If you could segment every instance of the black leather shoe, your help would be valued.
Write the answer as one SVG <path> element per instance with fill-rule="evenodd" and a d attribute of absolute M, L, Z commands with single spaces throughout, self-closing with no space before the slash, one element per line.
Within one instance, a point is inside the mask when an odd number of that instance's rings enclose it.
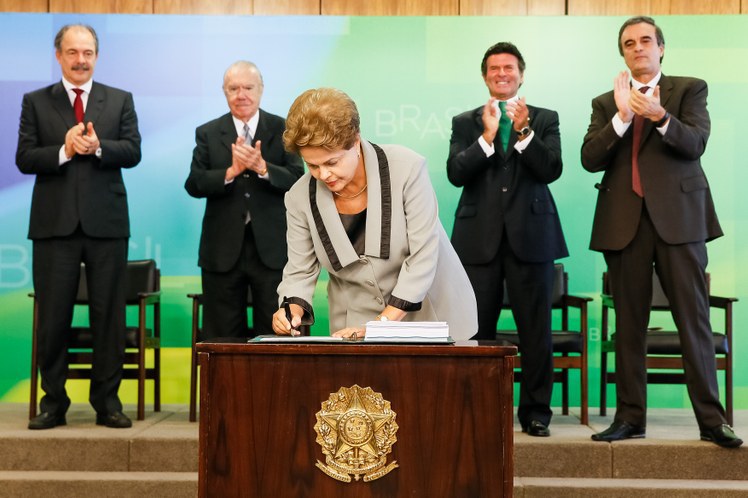
<path fill-rule="evenodd" d="M 104 425 L 110 428 L 130 428 L 132 424 L 131 420 L 125 415 L 121 412 L 113 412 L 106 414 L 97 414 L 96 421 L 96 425 Z"/>
<path fill-rule="evenodd" d="M 708 429 L 700 430 L 700 439 L 706 441 L 712 442 L 724 448 L 737 448 L 743 444 L 743 441 L 737 436 L 729 425 L 723 424 Z"/>
<path fill-rule="evenodd" d="M 64 415 L 59 416 L 49 412 L 44 412 L 29 420 L 28 429 L 35 430 L 51 429 L 57 426 L 66 425 L 66 420 Z"/>
<path fill-rule="evenodd" d="M 550 430 L 546 425 L 539 421 L 535 420 L 531 420 L 527 428 L 523 431 L 528 433 L 528 435 L 536 437 L 550 437 Z"/>
<path fill-rule="evenodd" d="M 645 428 L 632 425 L 627 422 L 614 421 L 609 428 L 601 432 L 591 436 L 592 440 L 610 442 L 628 439 L 643 438 L 645 437 Z"/>

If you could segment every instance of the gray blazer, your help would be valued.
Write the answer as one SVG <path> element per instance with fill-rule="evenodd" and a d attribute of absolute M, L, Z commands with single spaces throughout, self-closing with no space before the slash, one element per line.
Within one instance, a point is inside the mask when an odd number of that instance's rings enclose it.
<path fill-rule="evenodd" d="M 448 322 L 451 336 L 457 340 L 466 340 L 477 332 L 477 307 L 471 284 L 439 220 L 437 200 L 429 179 L 425 158 L 402 146 L 382 145 L 380 156 L 372 144 L 362 140 L 362 144 L 368 184 L 368 201 L 366 219 L 365 252 L 359 257 L 345 232 L 331 192 L 307 172 L 286 194 L 288 258 L 278 290 L 279 297 L 288 296 L 290 301 L 301 305 L 313 320 L 312 299 L 321 267 L 329 273 L 328 295 L 331 332 L 350 326 L 360 326 L 373 319 L 389 304 L 409 312 L 404 320 L 413 321 L 436 320 Z"/>

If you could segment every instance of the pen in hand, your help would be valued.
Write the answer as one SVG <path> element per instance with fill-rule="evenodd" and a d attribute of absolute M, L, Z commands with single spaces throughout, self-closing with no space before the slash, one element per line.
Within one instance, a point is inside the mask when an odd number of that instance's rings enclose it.
<path fill-rule="evenodd" d="M 283 302 L 283 306 L 285 313 L 286 318 L 291 326 L 290 335 L 292 336 L 296 336 L 300 335 L 300 331 L 292 326 L 292 317 L 289 300 L 284 296 Z"/>

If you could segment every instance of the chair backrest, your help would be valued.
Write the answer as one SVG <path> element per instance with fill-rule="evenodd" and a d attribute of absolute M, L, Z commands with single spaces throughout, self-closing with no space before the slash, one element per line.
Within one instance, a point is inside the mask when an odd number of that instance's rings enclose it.
<path fill-rule="evenodd" d="M 565 273 L 563 264 L 557 263 L 554 266 L 554 280 L 552 298 L 551 302 L 553 307 L 559 307 L 563 305 L 563 297 L 568 294 L 568 275 Z"/>
<path fill-rule="evenodd" d="M 157 273 L 156 262 L 152 259 L 136 260 L 128 261 L 127 267 L 126 286 L 126 298 L 127 302 L 137 302 L 139 293 L 150 292 L 155 292 L 160 290 L 160 283 Z"/>
<path fill-rule="evenodd" d="M 126 285 L 126 303 L 137 303 L 139 298 L 139 293 L 156 292 L 160 290 L 160 285 L 158 273 L 155 260 L 151 259 L 133 260 L 127 262 Z M 76 300 L 77 303 L 87 303 L 89 298 L 85 264 L 81 262 L 78 290 Z"/>
<path fill-rule="evenodd" d="M 555 308 L 562 307 L 564 297 L 568 292 L 568 276 L 565 272 L 563 263 L 554 263 L 554 279 L 551 304 Z M 506 285 L 506 281 L 504 281 L 503 299 L 502 308 L 510 308 L 510 303 Z"/>

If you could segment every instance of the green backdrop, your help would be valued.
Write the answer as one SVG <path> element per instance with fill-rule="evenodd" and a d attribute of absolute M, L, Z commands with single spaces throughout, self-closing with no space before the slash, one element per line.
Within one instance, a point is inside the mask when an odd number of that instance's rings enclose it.
<path fill-rule="evenodd" d="M 17 172 L 14 159 L 21 94 L 59 80 L 59 68 L 53 56 L 52 37 L 63 23 L 84 21 L 97 28 L 102 46 L 95 79 L 133 91 L 143 136 L 143 162 L 125 175 L 132 215 L 131 258 L 155 257 L 163 271 L 164 403 L 187 400 L 189 356 L 190 304 L 185 294 L 200 290 L 196 258 L 204 202 L 189 198 L 182 187 L 189 169 L 195 126 L 228 111 L 220 88 L 223 70 L 237 58 L 252 59 L 262 70 L 266 86 L 262 108 L 284 116 L 293 98 L 309 87 L 335 86 L 352 95 L 360 109 L 364 138 L 380 143 L 400 143 L 426 155 L 440 207 L 440 217 L 449 234 L 460 190 L 447 183 L 445 167 L 452 115 L 485 103 L 488 96 L 479 71 L 484 49 L 498 41 L 513 41 L 528 62 L 521 93 L 529 103 L 559 111 L 565 172 L 552 186 L 571 255 L 563 261 L 570 276 L 570 292 L 595 298 L 590 309 L 590 404 L 595 407 L 598 401 L 600 292 L 604 264 L 601 256 L 587 249 L 599 177 L 582 170 L 578 151 L 589 120 L 591 98 L 612 88 L 613 77 L 626 66 L 618 53 L 616 36 L 624 17 L 386 17 L 271 17 L 60 15 L 1 14 L 0 19 L 0 92 L 0 332 L 5 350 L 11 352 L 0 366 L 0 400 L 21 402 L 28 399 L 31 316 L 31 247 L 26 238 L 32 179 Z M 709 82 L 712 133 L 703 162 L 726 236 L 709 244 L 712 293 L 740 298 L 735 310 L 735 408 L 748 408 L 748 371 L 739 360 L 748 343 L 741 330 L 747 319 L 744 302 L 748 300 L 748 282 L 745 268 L 747 200 L 742 187 L 748 180 L 743 137 L 748 136 L 748 68 L 748 19 L 744 16 L 675 16 L 657 18 L 667 38 L 663 70 L 666 74 L 697 76 Z M 650 406 L 690 407 L 683 386 L 650 386 Z M 323 280 L 314 299 L 319 321 L 313 333 L 328 333 Z M 75 401 L 86 402 L 86 383 L 70 382 Z M 133 387 L 124 382 L 123 400 L 134 403 Z M 511 316 L 503 316 L 502 326 L 511 326 Z M 572 388 L 572 405 L 578 404 L 578 393 Z"/>

